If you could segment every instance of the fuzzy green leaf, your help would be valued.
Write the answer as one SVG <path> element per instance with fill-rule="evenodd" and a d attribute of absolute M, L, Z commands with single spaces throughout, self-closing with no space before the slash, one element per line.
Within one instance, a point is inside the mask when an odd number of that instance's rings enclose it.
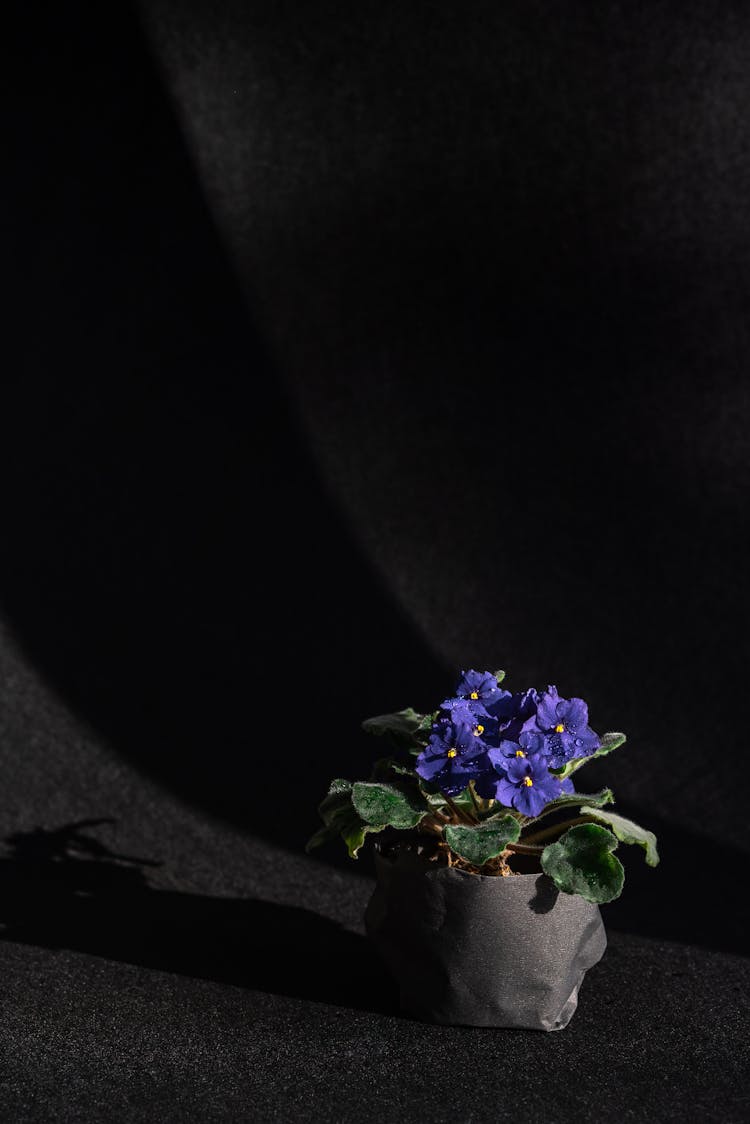
<path fill-rule="evenodd" d="M 347 847 L 350 857 L 356 858 L 368 831 L 379 830 L 376 827 L 366 824 L 353 806 L 352 799 L 353 786 L 348 780 L 336 779 L 331 783 L 328 793 L 317 809 L 323 821 L 323 826 L 316 831 L 306 844 L 305 850 L 309 853 L 312 849 L 338 837 L 342 838 Z"/>
<path fill-rule="evenodd" d="M 352 801 L 355 809 L 365 823 L 379 827 L 391 826 L 398 829 L 408 829 L 416 826 L 430 810 L 429 805 L 418 790 L 410 791 L 394 784 L 384 783 L 356 782 L 352 790 Z"/>
<path fill-rule="evenodd" d="M 474 803 L 468 788 L 451 797 L 453 804 L 459 808 L 468 811 L 472 814 L 474 813 Z M 447 806 L 447 802 L 443 795 L 443 803 Z"/>
<path fill-rule="evenodd" d="M 371 717 L 362 722 L 362 728 L 365 732 L 378 736 L 393 734 L 404 737 L 410 737 L 419 727 L 425 717 L 410 707 L 398 712 Z"/>
<path fill-rule="evenodd" d="M 494 675 L 497 680 L 498 684 L 502 682 L 505 679 L 506 673 L 504 670 L 498 670 L 494 672 Z"/>
<path fill-rule="evenodd" d="M 328 827 L 321 828 L 308 843 L 305 850 L 309 852 L 316 845 L 340 837 L 346 846 L 350 857 L 356 859 L 367 833 L 384 830 L 381 826 L 365 824 L 352 805 L 346 810 L 341 812 L 334 822 Z"/>
<path fill-rule="evenodd" d="M 624 881 L 624 871 L 622 865 L 612 852 L 617 848 L 617 840 L 610 830 L 592 823 L 587 823 L 570 828 L 557 842 L 546 846 L 541 856 L 541 867 L 561 891 L 579 895 L 589 902 L 600 904 L 613 900 L 621 893 Z"/>
<path fill-rule="evenodd" d="M 423 750 L 427 744 L 432 731 L 432 727 L 437 719 L 438 711 L 423 716 L 421 721 L 407 743 L 405 739 L 406 747 L 412 755 L 418 756 Z"/>
<path fill-rule="evenodd" d="M 508 844 L 516 841 L 520 833 L 520 824 L 512 815 L 503 815 L 474 826 L 448 825 L 444 830 L 445 839 L 452 850 L 462 858 L 476 866 L 480 867 L 503 852 Z"/>
<path fill-rule="evenodd" d="M 625 743 L 627 739 L 625 734 L 621 732 L 608 732 L 601 736 L 601 743 L 595 752 L 593 756 L 598 757 L 606 755 L 610 753 Z"/>
<path fill-rule="evenodd" d="M 438 710 L 429 714 L 424 715 L 416 731 L 419 734 L 427 734 L 431 731 L 432 725 L 436 722 L 439 712 Z"/>
<path fill-rule="evenodd" d="M 584 806 L 580 808 L 581 815 L 587 815 L 610 828 L 621 843 L 640 845 L 645 850 L 645 860 L 648 865 L 654 867 L 659 863 L 656 837 L 654 833 L 641 827 L 632 821 L 613 812 L 605 811 L 589 806 Z"/>
<path fill-rule="evenodd" d="M 352 784 L 348 780 L 337 778 L 331 782 L 328 793 L 318 807 L 318 812 L 325 825 L 329 825 L 338 813 L 351 805 L 351 796 Z"/>
<path fill-rule="evenodd" d="M 429 791 L 424 787 L 420 787 L 420 790 L 423 796 L 431 808 L 447 808 L 445 797 L 440 791 Z"/>

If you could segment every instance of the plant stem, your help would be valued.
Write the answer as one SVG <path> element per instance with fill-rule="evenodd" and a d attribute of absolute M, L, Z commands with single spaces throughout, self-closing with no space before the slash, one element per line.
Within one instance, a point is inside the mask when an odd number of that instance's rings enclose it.
<path fill-rule="evenodd" d="M 568 821 L 557 824 L 537 832 L 532 833 L 524 839 L 525 844 L 533 841 L 537 841 L 548 838 L 559 832 L 581 823 L 590 822 L 588 817 L 584 816 L 580 816 Z"/>
<path fill-rule="evenodd" d="M 524 854 L 537 856 L 541 854 L 544 848 L 542 846 L 530 845 L 516 842 L 516 843 L 507 843 L 507 850 L 521 854 Z"/>
<path fill-rule="evenodd" d="M 444 793 L 441 793 L 447 804 L 451 809 L 458 823 L 463 822 L 473 825 L 476 821 L 470 816 L 458 807 L 450 797 Z"/>
<path fill-rule="evenodd" d="M 419 826 L 420 831 L 425 832 L 434 833 L 442 837 L 443 827 L 445 822 L 444 818 L 437 819 L 434 814 L 426 816 L 420 823 Z"/>
<path fill-rule="evenodd" d="M 470 781 L 468 788 L 474 807 L 478 817 L 481 813 L 481 809 L 473 785 L 473 781 Z"/>

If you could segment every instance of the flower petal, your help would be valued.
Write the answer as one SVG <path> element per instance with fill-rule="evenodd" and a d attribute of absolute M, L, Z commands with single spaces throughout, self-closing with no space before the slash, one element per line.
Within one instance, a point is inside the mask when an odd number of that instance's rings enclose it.
<path fill-rule="evenodd" d="M 561 733 L 555 732 L 547 735 L 543 752 L 547 760 L 547 764 L 553 768 L 560 768 L 576 755 L 573 735 L 565 731 Z"/>
<path fill-rule="evenodd" d="M 545 751 L 546 743 L 545 735 L 540 730 L 529 730 L 521 733 L 518 740 L 521 747 L 526 751 L 527 755 L 543 753 Z"/>
<path fill-rule="evenodd" d="M 576 732 L 574 739 L 574 750 L 570 756 L 576 757 L 589 756 L 601 745 L 601 740 L 597 734 L 589 727 L 585 728 Z"/>
<path fill-rule="evenodd" d="M 476 755 L 476 753 L 484 751 L 482 745 L 478 743 L 473 733 L 473 724 L 469 725 L 462 723 L 454 723 L 454 739 L 453 744 L 462 754 Z"/>
<path fill-rule="evenodd" d="M 571 698 L 566 705 L 563 720 L 567 728 L 573 732 L 577 732 L 587 726 L 588 722 L 588 707 L 584 700 L 579 698 Z"/>
<path fill-rule="evenodd" d="M 548 798 L 541 789 L 535 785 L 529 786 L 522 785 L 515 791 L 515 795 L 513 799 L 513 806 L 519 811 L 528 816 L 536 816 L 541 812 L 548 801 Z"/>
<path fill-rule="evenodd" d="M 539 696 L 536 715 L 536 724 L 540 729 L 545 731 L 552 730 L 558 723 L 558 712 L 557 708 L 560 702 L 566 700 L 560 700 L 556 686 L 550 684 L 546 690 Z"/>
<path fill-rule="evenodd" d="M 508 758 L 510 755 L 506 753 L 503 747 L 512 743 L 501 742 L 499 747 L 490 747 L 487 751 L 487 756 L 493 768 L 498 772 L 505 774 Z"/>
<path fill-rule="evenodd" d="M 506 762 L 506 773 L 509 781 L 516 785 L 521 784 L 523 780 L 529 773 L 529 763 L 528 758 L 507 757 Z"/>
<path fill-rule="evenodd" d="M 432 780 L 446 768 L 446 759 L 445 755 L 434 755 L 426 751 L 418 756 L 415 766 L 415 770 L 419 776 L 426 780 Z"/>
<path fill-rule="evenodd" d="M 515 794 L 518 790 L 517 787 L 505 778 L 500 778 L 497 783 L 496 788 L 496 799 L 502 804 L 507 807 L 512 807 Z"/>

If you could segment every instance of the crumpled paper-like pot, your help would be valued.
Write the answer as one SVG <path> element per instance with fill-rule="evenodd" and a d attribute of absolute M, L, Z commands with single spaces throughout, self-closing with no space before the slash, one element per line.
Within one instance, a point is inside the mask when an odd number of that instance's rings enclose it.
<path fill-rule="evenodd" d="M 577 1007 L 579 989 L 586 971 L 600 960 L 607 946 L 599 908 L 576 895 L 560 894 L 545 874 L 518 874 L 505 877 L 482 876 L 429 863 L 410 851 L 400 851 L 394 860 L 376 852 L 377 885 L 365 912 L 366 930 L 398 984 L 402 1010 L 418 1018 L 444 1024 L 556 1030 L 566 1027 Z"/>

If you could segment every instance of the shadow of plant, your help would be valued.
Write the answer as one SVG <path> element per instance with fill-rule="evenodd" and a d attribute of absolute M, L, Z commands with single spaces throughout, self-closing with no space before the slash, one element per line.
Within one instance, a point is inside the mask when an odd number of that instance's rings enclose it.
<path fill-rule="evenodd" d="M 160 889 L 150 886 L 145 873 L 159 862 L 114 852 L 90 834 L 91 829 L 111 820 L 89 818 L 51 830 L 39 828 L 7 837 L 8 854 L 0 860 L 0 935 L 4 939 L 51 948 L 64 948 L 147 967 L 269 992 L 370 1011 L 396 1013 L 393 988 L 365 938 L 310 910 L 253 899 L 222 898 Z"/>

